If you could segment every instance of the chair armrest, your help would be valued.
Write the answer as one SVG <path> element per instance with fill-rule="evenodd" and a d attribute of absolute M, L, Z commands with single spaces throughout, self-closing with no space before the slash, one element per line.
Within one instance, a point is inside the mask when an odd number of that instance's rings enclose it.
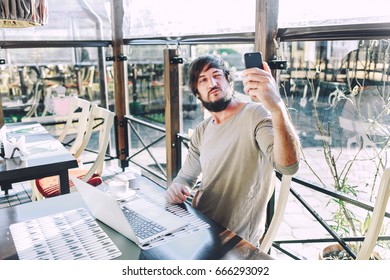
<path fill-rule="evenodd" d="M 357 255 L 356 260 L 368 260 L 370 257 L 376 244 L 381 227 L 383 222 L 384 216 L 389 198 L 390 194 L 390 167 L 384 170 L 382 175 L 375 204 L 371 220 L 363 243 Z"/>

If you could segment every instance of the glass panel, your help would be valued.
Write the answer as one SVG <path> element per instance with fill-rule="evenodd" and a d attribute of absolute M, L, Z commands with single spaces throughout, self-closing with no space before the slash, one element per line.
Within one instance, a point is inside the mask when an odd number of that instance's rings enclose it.
<path fill-rule="evenodd" d="M 124 38 L 145 37 L 170 36 L 196 35 L 201 34 L 218 34 L 244 32 L 254 32 L 255 28 L 255 7 L 256 1 L 214 0 L 215 1 L 203 0 L 184 2 L 180 0 L 167 0 L 163 1 L 157 0 L 151 0 L 147 1 L 141 0 L 128 0 L 125 10 L 127 14 L 125 15 L 123 33 L 124 31 Z"/>
<path fill-rule="evenodd" d="M 98 59 L 96 48 L 90 47 L 92 48 L 39 48 L 23 49 L 25 48 L 17 49 L 4 49 L 0 50 L 0 58 L 5 59 L 5 64 L 14 65 L 34 65 L 57 64 L 65 63 L 66 64 L 75 64 L 86 63 L 90 62 L 97 63 Z"/>
<path fill-rule="evenodd" d="M 123 32 L 124 38 L 136 38 L 143 37 L 196 35 L 203 34 L 217 34 L 247 32 L 254 32 L 255 18 L 255 1 L 217 0 L 213 1 L 201 0 L 194 2 L 184 3 L 179 0 L 169 0 L 165 1 L 155 0 L 123 0 L 124 11 L 123 26 Z M 47 0 L 49 13 L 48 22 L 45 26 L 26 28 L 5 28 L 0 30 L 0 40 L 111 40 L 111 5 L 109 0 Z"/>
<path fill-rule="evenodd" d="M 297 176 L 318 184 L 330 190 L 335 190 L 360 201 L 375 203 L 379 183 L 384 167 L 388 165 L 390 136 L 390 40 L 377 40 L 302 42 L 282 43 L 289 67 L 281 73 L 280 91 L 289 109 L 292 120 L 296 127 L 302 144 L 301 163 Z M 339 235 L 346 237 L 355 236 L 365 236 L 371 213 L 335 199 L 326 200 L 318 204 L 322 195 L 313 195 L 314 200 L 309 202 L 312 207 L 318 208 L 319 213 Z M 388 259 L 389 243 L 380 240 L 375 250 L 379 250 L 381 257 Z M 384 221 L 381 235 L 389 235 L 388 221 Z M 358 248 L 356 243 L 351 243 L 352 249 Z M 298 191 L 308 191 L 299 187 Z M 389 204 L 386 211 L 390 210 Z"/>
<path fill-rule="evenodd" d="M 4 55 L 7 64 L 0 65 L 0 93 L 2 98 L 2 102 L 5 122 L 10 122 L 19 121 L 24 117 L 49 115 L 53 113 L 50 100 L 54 97 L 61 96 L 77 95 L 88 100 L 99 100 L 99 80 L 98 69 L 97 48 L 50 48 L 38 49 L 13 49 L 3 50 L 1 57 Z"/>
<path fill-rule="evenodd" d="M 292 119 L 298 131 L 304 149 L 304 160 L 298 175 L 323 183 L 328 187 L 334 187 L 341 191 L 346 191 L 351 186 L 355 186 L 359 196 L 369 200 L 378 181 L 375 180 L 378 170 L 381 171 L 381 165 L 386 164 L 389 153 L 388 149 L 390 138 L 390 42 L 386 40 L 373 40 L 371 41 L 338 41 L 316 42 L 300 42 L 284 43 L 285 54 L 289 66 L 287 70 L 282 72 L 280 78 L 281 82 L 280 87 L 281 93 L 290 109 Z M 312 171 L 320 177 L 313 176 Z"/>
<path fill-rule="evenodd" d="M 350 24 L 377 23 L 390 22 L 390 12 L 389 5 L 387 0 L 373 0 L 369 2 L 362 0 L 346 0 L 342 1 L 336 0 L 330 0 L 321 2 L 308 0 L 297 0 L 293 1 L 287 0 L 279 0 L 279 18 L 278 23 L 280 28 L 285 28 L 311 26 L 343 25 Z"/>

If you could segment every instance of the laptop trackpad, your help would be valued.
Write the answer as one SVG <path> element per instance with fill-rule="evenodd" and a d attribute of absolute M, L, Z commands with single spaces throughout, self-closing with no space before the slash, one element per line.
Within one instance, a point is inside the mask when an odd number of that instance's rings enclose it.
<path fill-rule="evenodd" d="M 146 217 L 151 220 L 156 221 L 157 221 L 164 224 L 167 222 L 172 225 L 172 223 L 174 223 L 182 219 L 176 216 L 162 208 L 142 198 L 136 200 L 128 202 L 125 205 L 127 208 L 141 214 L 141 215 Z"/>

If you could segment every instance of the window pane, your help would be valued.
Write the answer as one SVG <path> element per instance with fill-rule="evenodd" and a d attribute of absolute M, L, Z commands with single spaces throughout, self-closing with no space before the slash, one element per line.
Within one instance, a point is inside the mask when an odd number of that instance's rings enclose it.
<path fill-rule="evenodd" d="M 335 182 L 324 156 L 333 156 L 339 172 L 343 171 L 348 162 L 356 156 L 356 160 L 351 168 L 352 175 L 348 177 L 348 184 L 359 186 L 360 191 L 370 193 L 365 184 L 372 185 L 380 159 L 384 164 L 388 159 L 389 153 L 388 148 L 390 137 L 390 61 L 389 57 L 390 43 L 387 39 L 382 40 L 336 41 L 299 42 L 283 43 L 283 47 L 289 67 L 280 74 L 280 91 L 290 111 L 291 117 L 298 131 L 305 154 L 305 161 L 298 175 L 316 180 L 311 174 L 303 174 L 308 171 L 307 165 L 312 167 L 316 174 L 323 174 L 320 179 L 328 186 L 334 186 Z"/>
<path fill-rule="evenodd" d="M 125 38 L 144 37 L 192 35 L 205 34 L 216 34 L 246 32 L 253 32 L 255 21 L 255 0 L 242 1 L 230 0 L 204 0 L 192 1 L 170 0 L 163 1 L 159 0 L 128 0 L 127 4 L 123 30 Z"/>
<path fill-rule="evenodd" d="M 289 0 L 279 0 L 279 27 L 284 28 L 314 26 L 341 25 L 351 24 L 372 23 L 377 23 L 390 22 L 390 12 L 388 0 L 372 0 L 368 2 L 363 0 L 331 0 L 325 1 L 297 0 L 293 1 Z"/>
<path fill-rule="evenodd" d="M 219 34 L 249 32 L 254 32 L 255 20 L 255 0 L 242 1 L 228 0 L 201 0 L 194 2 L 175 0 L 162 1 L 158 0 L 123 0 L 124 15 L 123 20 L 123 38 L 140 38 L 162 36 L 177 36 L 211 34 Z M 48 23 L 44 26 L 25 28 L 4 28 L 0 30 L 0 40 L 107 40 L 111 40 L 111 0 L 48 0 Z"/>

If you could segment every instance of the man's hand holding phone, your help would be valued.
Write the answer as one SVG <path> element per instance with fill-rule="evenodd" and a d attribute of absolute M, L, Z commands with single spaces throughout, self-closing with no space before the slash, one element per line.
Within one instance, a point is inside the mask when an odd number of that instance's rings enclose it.
<path fill-rule="evenodd" d="M 273 112 L 280 111 L 280 107 L 282 101 L 279 94 L 276 83 L 272 75 L 267 63 L 263 63 L 262 58 L 261 52 L 256 52 L 252 53 L 248 53 L 244 54 L 244 58 L 245 64 L 246 69 L 242 73 L 244 89 L 244 92 L 249 95 L 255 100 L 262 103 L 271 113 Z"/>

